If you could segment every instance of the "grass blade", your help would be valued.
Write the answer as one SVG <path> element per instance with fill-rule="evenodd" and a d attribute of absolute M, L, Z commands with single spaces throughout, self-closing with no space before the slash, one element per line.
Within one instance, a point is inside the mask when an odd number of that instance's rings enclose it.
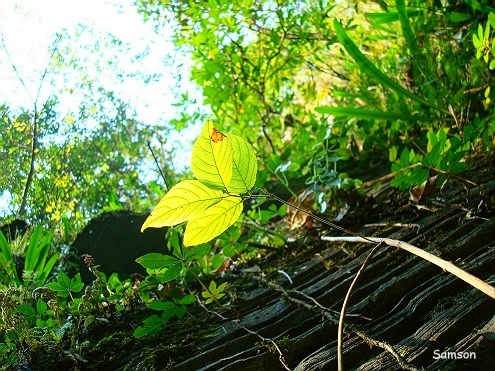
<path fill-rule="evenodd" d="M 3 267 L 9 279 L 17 284 L 20 284 L 20 281 L 16 271 L 11 248 L 9 243 L 2 232 L 0 230 L 0 263 Z"/>
<path fill-rule="evenodd" d="M 377 82 L 384 86 L 389 88 L 402 95 L 420 103 L 431 107 L 447 115 L 450 115 L 449 111 L 443 109 L 415 94 L 409 91 L 391 79 L 371 63 L 359 49 L 348 35 L 347 35 L 339 21 L 335 18 L 334 23 L 335 31 L 340 42 L 346 50 L 356 62 L 363 72 L 367 73 L 371 77 Z"/>
<path fill-rule="evenodd" d="M 360 119 L 373 120 L 375 119 L 380 120 L 392 121 L 396 120 L 413 121 L 430 121 L 445 120 L 442 118 L 426 117 L 404 113 L 384 112 L 362 109 L 363 108 L 343 107 L 322 106 L 315 108 L 315 112 L 316 111 L 323 114 L 328 114 L 339 117 L 345 116 L 352 117 Z"/>

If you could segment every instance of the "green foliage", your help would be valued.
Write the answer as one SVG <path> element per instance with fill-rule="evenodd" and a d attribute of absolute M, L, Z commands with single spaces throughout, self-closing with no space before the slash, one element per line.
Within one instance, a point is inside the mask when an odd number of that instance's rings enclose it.
<path fill-rule="evenodd" d="M 43 238 L 43 230 L 42 226 L 38 226 L 31 234 L 26 251 L 24 263 L 22 280 L 17 274 L 16 267 L 12 253 L 12 248 L 1 231 L 0 234 L 0 264 L 5 271 L 5 274 L 0 271 L 0 282 L 7 286 L 9 285 L 20 286 L 21 284 L 27 287 L 36 287 L 44 285 L 49 275 L 52 271 L 59 257 L 59 253 L 54 254 L 48 259 L 50 253 L 51 243 L 51 234 L 47 233 Z M 15 244 L 21 244 L 25 243 L 26 239 L 25 237 Z M 16 247 L 22 251 L 23 247 Z"/>
<path fill-rule="evenodd" d="M 416 153 L 413 149 L 409 150 L 404 148 L 399 158 L 397 158 L 397 148 L 393 146 L 390 152 L 390 161 L 395 162 L 392 166 L 392 172 L 398 172 L 398 174 L 392 182 L 391 186 L 399 186 L 400 189 L 406 189 L 413 185 L 422 183 L 429 177 L 430 171 L 440 171 L 444 174 L 460 174 L 470 166 L 462 160 L 468 151 L 463 148 L 461 138 L 458 136 L 447 137 L 449 130 L 445 128 L 440 129 L 436 133 L 430 128 L 427 133 L 428 142 L 425 156 Z"/>
<path fill-rule="evenodd" d="M 183 181 L 172 188 L 155 208 L 143 225 L 142 230 L 151 227 L 173 226 L 188 221 L 184 236 L 184 246 L 198 245 L 209 241 L 223 232 L 230 226 L 237 221 L 242 211 L 242 194 L 248 192 L 255 185 L 257 165 L 254 151 L 246 140 L 231 134 L 224 135 L 215 129 L 210 121 L 206 121 L 200 136 L 194 146 L 191 162 L 193 173 L 199 181 Z"/>
<path fill-rule="evenodd" d="M 79 272 L 74 278 L 70 279 L 64 272 L 60 272 L 57 276 L 57 281 L 46 284 L 51 289 L 56 292 L 58 296 L 66 298 L 66 297 L 70 296 L 74 293 L 80 292 L 84 286 L 84 283 L 82 283 L 81 278 Z"/>
<path fill-rule="evenodd" d="M 335 18 L 334 25 L 337 36 L 342 45 L 355 61 L 361 70 L 367 74 L 378 83 L 392 90 L 405 97 L 423 104 L 437 109 L 445 113 L 449 112 L 440 108 L 439 108 L 434 104 L 415 94 L 406 89 L 391 79 L 374 65 L 358 48 L 342 27 L 339 21 Z"/>
<path fill-rule="evenodd" d="M 6 273 L 0 272 L 0 279 L 3 284 L 8 284 L 11 282 L 16 285 L 20 285 L 20 281 L 16 271 L 15 263 L 13 258 L 12 251 L 10 245 L 2 232 L 0 230 L 0 249 L 1 247 L 0 256 L 0 263 L 5 272 Z"/>
<path fill-rule="evenodd" d="M 224 291 L 227 285 L 227 282 L 223 283 L 217 287 L 217 285 L 215 281 L 211 281 L 207 291 L 206 290 L 202 292 L 202 296 L 206 299 L 206 304 L 212 303 L 213 301 L 217 301 L 223 297 L 225 296 L 225 295 Z"/>
<path fill-rule="evenodd" d="M 160 317 L 153 315 L 144 320 L 144 326 L 138 326 L 133 335 L 138 338 L 148 335 L 154 335 L 160 331 L 165 323 L 175 315 L 179 320 L 186 314 L 186 306 L 195 302 L 196 302 L 196 298 L 192 295 L 187 295 L 180 299 L 174 298 L 170 301 L 156 301 L 149 304 L 148 307 L 155 310 L 159 310 L 163 311 Z"/>
<path fill-rule="evenodd" d="M 495 41 L 494 34 L 493 30 L 495 30 L 495 14 L 491 12 L 488 17 L 488 21 L 484 28 L 481 23 L 478 26 L 478 32 L 472 34 L 474 47 L 476 48 L 476 58 L 479 59 L 483 57 L 483 60 L 488 64 L 490 69 L 493 70 L 495 67 Z"/>
<path fill-rule="evenodd" d="M 57 261 L 60 254 L 58 253 L 53 254 L 47 262 L 47 260 L 51 245 L 51 234 L 47 233 L 42 241 L 42 226 L 35 227 L 35 229 L 31 237 L 26 254 L 24 270 L 24 275 L 27 276 L 32 272 L 33 277 L 31 282 L 36 286 L 42 286 L 46 281 L 54 266 Z"/>

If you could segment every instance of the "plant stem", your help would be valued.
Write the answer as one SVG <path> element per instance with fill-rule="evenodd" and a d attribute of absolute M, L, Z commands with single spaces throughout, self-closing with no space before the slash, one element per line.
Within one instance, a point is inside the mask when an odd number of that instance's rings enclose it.
<path fill-rule="evenodd" d="M 365 240 L 370 243 L 378 244 L 381 241 L 375 241 L 371 238 L 360 235 L 359 233 L 353 232 L 335 224 L 328 221 L 318 216 L 284 200 L 273 194 L 272 194 L 265 190 L 262 190 L 267 197 L 270 197 L 308 215 L 314 219 L 331 227 L 353 236 L 355 236 Z"/>
<path fill-rule="evenodd" d="M 340 315 L 339 323 L 338 328 L 337 353 L 338 357 L 338 371 L 344 371 L 343 360 L 343 336 L 344 320 L 346 315 L 346 311 L 349 300 L 353 290 L 359 278 L 375 253 L 381 248 L 386 245 L 382 240 L 378 245 L 374 247 L 363 263 L 360 269 L 356 275 L 354 279 L 349 288 L 343 303 Z"/>

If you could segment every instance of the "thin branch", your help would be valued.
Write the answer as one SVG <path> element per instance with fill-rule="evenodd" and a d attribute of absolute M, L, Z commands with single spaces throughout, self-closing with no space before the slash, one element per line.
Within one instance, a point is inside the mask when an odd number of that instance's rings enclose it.
<path fill-rule="evenodd" d="M 321 311 L 316 311 L 314 306 L 312 306 L 305 302 L 295 298 L 290 293 L 298 294 L 312 301 L 317 307 L 323 311 L 322 313 L 328 317 L 332 323 L 337 324 L 338 322 L 334 315 L 339 315 L 339 312 L 330 308 L 325 307 L 312 297 L 300 291 L 296 290 L 292 290 L 288 291 L 279 285 L 263 279 L 263 277 L 254 277 L 263 283 L 270 288 L 271 288 L 282 293 L 282 294 L 287 300 L 304 307 L 309 310 L 319 313 Z M 346 317 L 354 317 L 361 318 L 368 321 L 371 321 L 371 319 L 360 314 L 346 314 Z M 331 318 L 327 316 L 331 314 Z"/>
<path fill-rule="evenodd" d="M 276 350 L 279 355 L 279 359 L 283 366 L 286 370 L 291 371 L 286 363 L 282 352 L 274 340 L 270 338 L 266 338 L 262 336 L 257 332 L 250 329 L 241 324 L 239 320 L 235 320 L 229 319 L 223 316 L 219 313 L 211 310 L 207 308 L 197 294 L 196 296 L 197 300 L 201 307 L 208 313 L 213 314 L 220 318 L 221 320 L 226 321 L 230 321 L 237 324 L 247 332 L 258 337 L 262 342 L 267 343 L 271 343 Z"/>
<path fill-rule="evenodd" d="M 343 358 L 343 338 L 344 320 L 346 315 L 346 311 L 349 300 L 353 290 L 364 270 L 367 266 L 373 256 L 378 250 L 386 245 L 383 241 L 376 245 L 372 250 L 363 263 L 360 269 L 356 275 L 349 288 L 343 303 L 340 315 L 338 330 L 337 348 L 338 366 L 338 371 L 344 371 Z"/>
<path fill-rule="evenodd" d="M 362 226 L 365 227 L 396 227 L 403 228 L 416 229 L 420 230 L 420 226 L 419 224 L 405 223 L 369 223 L 371 224 L 366 224 Z"/>
<path fill-rule="evenodd" d="M 357 238 L 363 239 L 370 243 L 378 244 L 381 241 L 376 241 L 374 238 L 366 237 L 356 232 L 353 232 L 347 229 L 335 224 L 328 221 L 302 208 L 290 203 L 267 191 L 262 189 L 262 192 L 268 197 L 270 197 L 295 209 L 308 215 L 314 219 L 320 222 L 345 233 L 354 236 Z M 324 238 L 322 236 L 322 241 Z"/>
<path fill-rule="evenodd" d="M 320 309 L 324 309 L 322 313 L 315 307 L 304 301 L 295 298 L 290 295 L 290 292 L 285 291 L 281 286 L 272 283 L 263 279 L 263 277 L 255 277 L 261 282 L 265 284 L 269 287 L 281 292 L 284 297 L 289 301 L 294 303 L 299 306 L 303 307 L 310 311 L 322 314 L 327 320 L 336 325 L 338 324 L 338 320 L 333 312 L 338 313 L 338 312 L 326 308 L 320 304 L 313 298 L 309 297 Z M 364 333 L 355 329 L 346 327 L 346 329 L 363 339 L 367 344 L 381 348 L 388 352 L 396 359 L 398 363 L 404 370 L 415 371 L 421 371 L 418 368 L 404 360 L 396 350 L 388 343 L 376 340 Z M 360 317 L 369 320 L 369 319 L 358 314 L 346 314 L 346 317 Z M 306 295 L 298 291 L 290 291 L 296 293 Z"/>
<path fill-rule="evenodd" d="M 42 86 L 45 78 L 48 72 L 49 66 L 54 54 L 57 50 L 57 45 L 61 39 L 61 34 L 55 41 L 53 50 L 50 56 L 49 61 L 41 77 L 37 92 L 36 99 L 33 100 L 24 82 L 10 56 L 7 49 L 2 34 L 2 46 L 17 76 L 25 90 L 29 98 L 33 102 L 34 115 L 32 119 L 32 128 L 33 126 L 32 135 L 31 158 L 29 171 L 24 188 L 21 204 L 17 213 L 17 217 L 20 219 L 26 210 L 28 196 L 30 187 L 33 181 L 34 173 L 35 169 L 36 155 L 38 151 L 39 127 L 39 115 L 37 105 Z"/>
<path fill-rule="evenodd" d="M 370 338 L 366 334 L 359 331 L 354 331 L 356 335 L 362 338 L 365 342 L 371 346 L 376 346 L 383 349 L 391 354 L 396 360 L 398 362 L 402 369 L 410 371 L 422 371 L 423 369 L 418 368 L 404 360 L 400 354 L 395 350 L 393 346 L 385 342 L 380 341 Z"/>
<path fill-rule="evenodd" d="M 156 165 L 162 178 L 163 178 L 167 190 L 170 190 L 170 188 L 168 184 L 165 176 L 160 166 L 152 148 L 150 142 L 148 142 L 148 147 L 154 159 Z"/>
<path fill-rule="evenodd" d="M 31 156 L 29 173 L 26 181 L 23 193 L 21 204 L 17 214 L 17 218 L 21 218 L 25 212 L 26 208 L 28 195 L 30 186 L 33 180 L 34 173 L 35 167 L 36 155 L 38 147 L 38 114 L 36 102 L 34 104 L 34 116 L 32 122 L 33 123 L 32 140 Z"/>
<path fill-rule="evenodd" d="M 495 299 L 495 288 L 473 275 L 459 268 L 455 265 L 440 258 L 419 248 L 405 242 L 388 238 L 368 237 L 365 238 L 361 237 L 336 237 L 322 236 L 321 240 L 333 242 L 362 242 L 381 243 L 382 241 L 389 246 L 400 248 L 420 257 L 436 265 L 452 274 L 476 288 L 492 298 Z"/>

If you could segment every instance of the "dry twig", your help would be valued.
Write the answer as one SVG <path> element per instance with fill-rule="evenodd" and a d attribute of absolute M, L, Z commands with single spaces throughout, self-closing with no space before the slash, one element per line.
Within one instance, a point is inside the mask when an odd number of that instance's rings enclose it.
<path fill-rule="evenodd" d="M 483 292 L 495 300 L 495 288 L 480 279 L 449 262 L 442 259 L 432 254 L 412 245 L 402 241 L 393 239 L 373 237 L 365 237 L 367 238 L 352 236 L 354 237 L 334 237 L 324 236 L 320 238 L 325 241 L 338 242 L 365 242 L 378 243 L 383 242 L 390 246 L 400 248 L 420 257 L 436 265 L 463 280 L 472 286 Z"/>
<path fill-rule="evenodd" d="M 337 350 L 338 362 L 338 371 L 344 371 L 343 360 L 343 345 L 342 347 L 343 339 L 342 341 L 343 336 L 344 320 L 348 303 L 353 290 L 359 278 L 368 264 L 371 259 L 376 252 L 386 244 L 382 241 L 376 246 L 372 250 L 363 263 L 360 269 L 356 275 L 349 288 L 343 303 L 340 315 L 338 330 Z"/>
<path fill-rule="evenodd" d="M 197 294 L 196 296 L 197 300 L 201 307 L 207 312 L 215 315 L 224 321 L 229 321 L 233 322 L 237 324 L 242 328 L 249 333 L 258 337 L 262 342 L 267 343 L 271 343 L 276 350 L 279 355 L 279 359 L 283 366 L 286 370 L 291 371 L 286 363 L 282 352 L 274 340 L 262 336 L 258 333 L 248 328 L 241 324 L 239 320 L 235 320 L 229 319 L 225 317 L 219 313 L 211 310 L 207 308 Z"/>
<path fill-rule="evenodd" d="M 319 303 L 314 298 L 295 290 L 288 292 L 280 286 L 264 279 L 263 277 L 255 277 L 262 283 L 271 288 L 281 292 L 284 297 L 287 300 L 301 307 L 303 307 L 313 312 L 321 314 L 334 325 L 338 325 L 339 321 L 335 315 L 339 313 L 325 307 Z M 347 330 L 355 334 L 364 340 L 367 344 L 381 348 L 388 352 L 395 358 L 402 369 L 412 371 L 420 371 L 420 370 L 402 358 L 399 353 L 395 350 L 393 346 L 387 343 L 373 339 L 366 334 L 355 329 L 346 327 Z M 302 300 L 295 298 L 289 294 L 294 293 L 302 294 L 316 304 L 316 307 Z M 367 320 L 371 320 L 359 314 L 346 314 L 346 318 L 351 316 L 363 318 Z M 323 308 L 323 312 L 319 310 Z"/>

